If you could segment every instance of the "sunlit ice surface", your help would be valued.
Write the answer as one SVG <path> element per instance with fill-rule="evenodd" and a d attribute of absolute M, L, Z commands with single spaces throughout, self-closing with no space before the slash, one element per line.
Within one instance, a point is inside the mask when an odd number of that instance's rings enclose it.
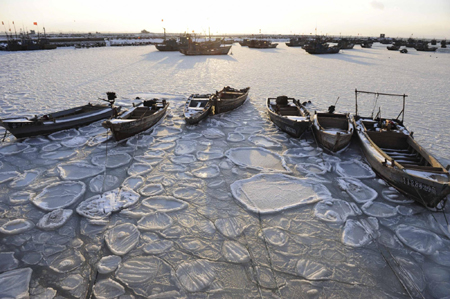
<path fill-rule="evenodd" d="M 449 294 L 450 260 L 448 214 L 429 211 L 388 186 L 370 172 L 356 142 L 342 153 L 333 156 L 319 148 L 309 132 L 300 139 L 291 138 L 273 125 L 265 110 L 265 98 L 285 95 L 310 102 L 309 110 L 323 110 L 336 103 L 338 112 L 355 112 L 354 89 L 379 92 L 408 94 L 404 121 L 420 144 L 447 166 L 450 151 L 449 54 L 410 51 L 406 54 L 388 51 L 384 45 L 376 44 L 370 49 L 354 48 L 335 55 L 310 55 L 299 48 L 288 48 L 281 41 L 276 49 L 259 50 L 233 45 L 230 55 L 188 57 L 176 52 L 158 52 L 154 46 L 82 49 L 62 48 L 50 51 L 0 53 L 0 114 L 1 118 L 46 113 L 97 101 L 108 91 L 117 92 L 119 106 L 131 106 L 135 98 L 166 98 L 170 104 L 168 115 L 156 128 L 119 143 L 98 122 L 85 127 L 20 141 L 8 135 L 0 148 L 0 294 L 4 297 L 58 297 L 78 298 L 93 294 L 98 298 L 203 297 L 297 298 L 410 297 L 441 298 Z M 249 100 L 235 111 L 210 117 L 196 126 L 186 126 L 183 117 L 183 104 L 191 93 L 211 93 L 225 86 L 240 88 L 251 87 Z M 381 111 L 382 116 L 396 117 L 402 108 L 401 100 L 370 96 L 358 97 L 358 112 L 364 116 Z"/>

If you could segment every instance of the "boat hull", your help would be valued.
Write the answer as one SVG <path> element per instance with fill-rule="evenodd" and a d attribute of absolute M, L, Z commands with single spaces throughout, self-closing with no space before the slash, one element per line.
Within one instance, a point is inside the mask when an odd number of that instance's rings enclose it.
<path fill-rule="evenodd" d="M 220 47 L 205 48 L 199 49 L 192 49 L 188 48 L 180 49 L 179 51 L 183 54 L 188 56 L 203 55 L 227 55 L 231 48 L 231 46 L 222 46 Z"/>
<path fill-rule="evenodd" d="M 326 149 L 333 152 L 337 152 L 346 148 L 350 144 L 354 130 L 353 124 L 349 115 L 347 114 L 316 113 L 313 117 L 312 123 L 312 127 L 314 135 L 319 144 Z"/>
<path fill-rule="evenodd" d="M 164 108 L 147 117 L 143 117 L 139 119 L 134 119 L 128 122 L 115 123 L 109 120 L 103 122 L 102 126 L 108 129 L 110 129 L 116 141 L 119 141 L 133 136 L 149 129 L 152 127 L 162 119 L 166 112 L 169 104 L 165 104 Z"/>
<path fill-rule="evenodd" d="M 185 104 L 184 111 L 185 120 L 186 124 L 191 125 L 196 124 L 207 117 L 210 113 L 212 104 L 210 100 L 211 94 L 205 94 L 201 95 L 197 94 L 192 94 L 187 100 Z M 202 107 L 196 108 L 196 103 L 191 103 L 196 100 Z"/>
<path fill-rule="evenodd" d="M 48 114 L 49 118 L 48 120 L 28 120 L 22 119 L 19 121 L 14 121 L 14 119 L 9 119 L 1 120 L 0 124 L 13 135 L 18 139 L 23 138 L 41 135 L 46 135 L 63 130 L 84 126 L 99 120 L 112 117 L 120 108 L 116 107 L 100 106 L 94 111 L 80 114 L 70 117 L 56 118 L 52 119 L 52 115 L 74 112 L 78 109 L 81 109 L 86 106 L 82 106 L 59 112 Z"/>
<path fill-rule="evenodd" d="M 355 122 L 356 133 L 363 153 L 367 161 L 375 172 L 390 185 L 400 192 L 413 199 L 417 202 L 427 207 L 434 208 L 450 193 L 450 177 L 448 173 L 440 164 L 442 171 L 435 174 L 426 172 L 426 168 L 422 171 L 418 169 L 406 169 L 383 151 L 372 141 L 369 135 L 365 132 L 363 127 Z M 406 138 L 408 143 L 423 151 L 424 151 L 409 135 L 407 136 L 403 133 L 399 133 L 397 138 Z M 429 177 L 433 175 L 441 177 L 440 182 Z"/>
<path fill-rule="evenodd" d="M 220 97 L 212 99 L 213 107 L 213 114 L 215 114 L 224 113 L 235 109 L 241 106 L 246 100 L 248 96 L 250 88 L 246 88 L 243 93 L 239 96 L 235 98 L 222 98 Z"/>
<path fill-rule="evenodd" d="M 270 107 L 270 97 L 267 101 L 266 108 L 268 112 L 270 118 L 273 123 L 283 131 L 291 136 L 296 138 L 300 138 L 306 131 L 311 125 L 310 118 L 305 116 L 303 120 L 296 119 L 291 119 L 286 116 L 283 116 L 274 112 Z"/>

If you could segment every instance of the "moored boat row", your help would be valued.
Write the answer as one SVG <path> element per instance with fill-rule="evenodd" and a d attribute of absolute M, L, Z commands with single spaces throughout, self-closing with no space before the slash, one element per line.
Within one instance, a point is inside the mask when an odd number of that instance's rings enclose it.
<path fill-rule="evenodd" d="M 421 146 L 417 142 L 403 124 L 406 95 L 378 93 L 355 90 L 356 102 L 356 114 L 334 112 L 335 106 L 330 106 L 328 112 L 309 112 L 305 105 L 298 100 L 285 96 L 267 99 L 266 108 L 272 122 L 292 137 L 299 138 L 310 128 L 317 143 L 329 152 L 338 152 L 343 150 L 350 144 L 353 134 L 357 137 L 366 160 L 377 174 L 390 185 L 426 207 L 435 208 L 450 194 L 450 181 L 449 166 L 445 167 Z M 111 131 L 116 141 L 125 139 L 152 128 L 156 124 L 163 118 L 170 104 L 164 99 L 154 99 L 143 101 L 126 110 L 114 105 L 116 94 L 108 91 L 107 105 L 90 104 L 40 116 L 29 118 L 10 118 L 0 120 L 0 125 L 18 138 L 49 134 L 58 131 L 83 126 L 98 120 L 108 118 L 102 125 Z M 192 125 L 211 115 L 228 112 L 241 106 L 247 100 L 250 88 L 236 89 L 228 86 L 212 94 L 193 94 L 187 99 L 184 109 L 186 124 Z M 396 118 L 382 118 L 379 114 L 374 117 L 366 117 L 358 114 L 358 97 L 360 93 L 388 96 L 403 97 L 403 109 Z"/>

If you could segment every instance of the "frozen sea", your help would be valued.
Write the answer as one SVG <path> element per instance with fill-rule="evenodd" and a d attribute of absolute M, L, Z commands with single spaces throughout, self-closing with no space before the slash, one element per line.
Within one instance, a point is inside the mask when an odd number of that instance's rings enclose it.
<path fill-rule="evenodd" d="M 281 42 L 276 49 L 251 49 L 234 44 L 229 55 L 188 57 L 176 52 L 159 52 L 152 46 L 81 49 L 63 48 L 50 51 L 20 52 L 0 52 L 0 118 L 47 113 L 99 100 L 108 90 L 118 93 L 117 105 L 130 106 L 136 96 L 167 98 L 171 110 L 156 128 L 119 143 L 114 142 L 98 122 L 85 127 L 19 141 L 9 135 L 0 147 L 0 297 L 33 298 L 167 298 L 449 298 L 450 288 L 450 213 L 428 211 L 389 187 L 370 170 L 355 141 L 343 152 L 333 155 L 320 150 L 309 132 L 297 140 L 280 131 L 271 123 L 265 110 L 265 98 L 285 95 L 310 102 L 309 110 L 322 110 L 335 103 L 339 112 L 355 112 L 354 90 L 408 94 L 404 121 L 419 142 L 446 166 L 450 161 L 449 101 L 450 53 L 417 52 L 412 48 L 407 55 L 387 50 L 385 45 L 375 44 L 371 49 L 354 48 L 335 55 L 310 55 L 300 48 L 289 48 Z M 238 88 L 251 87 L 249 100 L 235 111 L 211 117 L 195 126 L 186 126 L 183 117 L 183 104 L 191 93 L 212 93 L 227 85 Z M 359 95 L 359 114 L 369 115 L 380 108 L 382 116 L 396 117 L 402 108 L 401 99 Z"/>

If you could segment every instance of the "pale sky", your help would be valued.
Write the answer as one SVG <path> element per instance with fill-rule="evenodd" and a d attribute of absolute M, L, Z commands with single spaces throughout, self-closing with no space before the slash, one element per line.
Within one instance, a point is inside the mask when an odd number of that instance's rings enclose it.
<path fill-rule="evenodd" d="M 264 34 L 314 34 L 317 27 L 317 34 L 364 36 L 378 36 L 381 32 L 390 37 L 410 37 L 445 38 L 450 39 L 450 0 L 343 0 L 339 1 L 325 0 L 291 0 L 261 1 L 229 0 L 225 1 L 175 0 L 144 1 L 132 0 L 120 1 L 108 0 L 0 0 L 0 21 L 4 22 L 6 26 L 0 25 L 1 33 L 10 27 L 14 30 L 12 20 L 17 28 L 40 29 L 45 26 L 47 32 L 100 32 L 104 33 L 121 32 L 139 33 L 143 29 L 153 32 L 163 32 L 163 27 L 169 32 L 176 33 L 185 32 L 208 33 L 209 27 L 212 34 L 232 34 L 236 33 L 259 34 L 260 30 Z M 37 22 L 39 26 L 34 26 L 32 22 Z"/>

